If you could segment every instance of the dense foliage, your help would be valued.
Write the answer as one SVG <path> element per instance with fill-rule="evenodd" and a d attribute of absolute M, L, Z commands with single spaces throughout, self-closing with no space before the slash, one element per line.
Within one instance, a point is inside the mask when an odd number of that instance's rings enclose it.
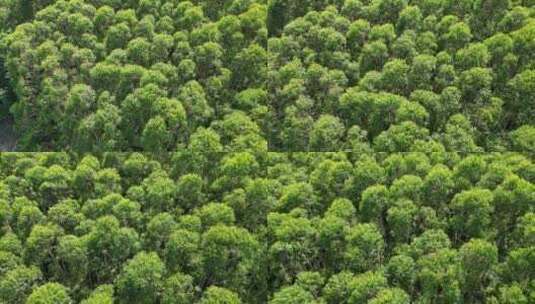
<path fill-rule="evenodd" d="M 0 151 L 5 147 L 3 126 L 14 120 L 19 151 L 57 151 L 53 153 L 0 153 L 0 304 L 23 304 L 178 304 L 189 303 L 212 304 L 392 304 L 535 303 L 535 0 L 0 0 Z"/>
<path fill-rule="evenodd" d="M 535 164 L 533 156 L 512 153 L 474 154 L 441 153 L 357 154 L 335 153 L 211 153 L 179 152 L 162 156 L 143 154 L 112 153 L 98 156 L 57 153 L 0 153 L 0 303 L 203 303 L 337 304 L 375 303 L 535 303 Z"/>
<path fill-rule="evenodd" d="M 510 147 L 510 133 L 521 127 L 528 128 L 533 132 L 535 120 L 535 72 L 534 65 L 535 35 L 535 2 L 515 0 L 321 0 L 317 1 L 299 0 L 294 1 L 272 0 L 269 5 L 268 26 L 270 30 L 268 87 L 273 114 L 276 118 L 271 140 L 274 148 L 283 151 L 320 151 L 361 150 L 353 144 L 363 139 L 373 142 L 375 151 L 411 151 L 410 143 L 417 139 L 434 138 L 443 142 L 448 151 L 482 151 L 525 150 L 522 146 Z M 407 143 L 397 142 L 392 137 L 410 138 Z"/>
<path fill-rule="evenodd" d="M 267 50 L 266 5 L 262 1 L 252 0 L 218 1 L 81 1 L 41 1 L 1 0 L 0 19 L 3 28 L 2 52 L 13 89 L 17 97 L 10 108 L 20 135 L 19 150 L 50 150 L 115 151 L 132 150 L 165 151 L 188 146 L 190 136 L 212 132 L 228 124 L 248 124 L 252 127 L 250 141 L 264 141 L 256 121 L 264 119 L 268 112 L 265 86 L 267 74 Z M 30 9 L 20 9 L 26 3 L 30 3 Z M 20 14 L 34 16 L 27 19 Z M 22 20 L 29 21 L 15 27 Z"/>
<path fill-rule="evenodd" d="M 206 0 L 59 0 L 0 0 L 0 63 L 7 71 L 0 67 L 0 108 L 5 117 L 9 105 L 20 137 L 18 150 L 134 151 L 156 152 L 190 148 L 191 137 L 221 138 L 223 151 L 236 151 L 263 146 L 275 151 L 361 151 L 362 142 L 369 142 L 373 151 L 391 152 L 412 151 L 415 140 L 442 142 L 447 151 L 533 151 L 535 127 L 535 3 L 531 0 L 235 0 L 222 1 Z"/>

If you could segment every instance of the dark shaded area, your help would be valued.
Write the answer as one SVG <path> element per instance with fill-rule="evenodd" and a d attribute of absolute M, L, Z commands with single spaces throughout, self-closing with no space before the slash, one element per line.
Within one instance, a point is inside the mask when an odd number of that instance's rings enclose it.
<path fill-rule="evenodd" d="M 16 144 L 16 138 L 15 134 L 13 130 L 13 120 L 11 115 L 9 112 L 9 108 L 12 103 L 16 98 L 14 93 L 10 85 L 10 82 L 6 70 L 5 70 L 3 58 L 0 57 L 0 151 L 14 151 Z"/>
<path fill-rule="evenodd" d="M 24 0 L 20 2 L 20 18 L 19 22 L 24 22 L 28 21 L 32 19 L 34 15 L 33 1 L 25 0 Z"/>
<path fill-rule="evenodd" d="M 283 1 L 277 0 L 269 1 L 268 10 L 267 21 L 267 25 L 269 36 L 272 37 L 280 35 L 285 24 L 286 20 L 286 16 L 285 12 L 287 9 L 287 4 Z"/>
<path fill-rule="evenodd" d="M 9 108 L 12 103 L 16 97 L 12 88 L 6 71 L 4 65 L 4 61 L 2 57 L 0 57 L 0 119 L 6 118 L 10 115 Z"/>
<path fill-rule="evenodd" d="M 0 120 L 0 152 L 15 151 L 16 144 L 17 142 L 17 138 L 13 130 L 13 122 L 11 118 L 7 118 Z"/>

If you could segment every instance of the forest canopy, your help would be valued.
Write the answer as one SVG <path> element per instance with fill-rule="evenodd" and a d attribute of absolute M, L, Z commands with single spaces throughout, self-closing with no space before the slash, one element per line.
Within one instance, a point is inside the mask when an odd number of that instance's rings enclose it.
<path fill-rule="evenodd" d="M 393 0 L 297 1 L 273 0 L 269 3 L 268 25 L 270 37 L 268 41 L 269 65 L 268 87 L 273 114 L 277 117 L 271 139 L 273 147 L 279 151 L 361 151 L 361 142 L 370 142 L 374 151 L 389 152 L 413 151 L 413 141 L 439 141 L 450 151 L 534 151 L 526 145 L 515 140 L 515 134 L 522 132 L 525 141 L 529 137 L 527 132 L 533 132 L 535 120 L 534 70 L 535 30 L 533 1 L 475 0 Z"/>
<path fill-rule="evenodd" d="M 0 303 L 18 303 L 168 303 L 234 304 L 243 303 L 297 304 L 418 303 L 533 303 L 535 291 L 535 165 L 533 158 L 514 153 L 471 154 L 443 153 L 389 153 L 365 154 L 343 153 L 211 153 L 177 152 L 163 156 L 134 153 L 108 153 L 98 156 L 61 153 L 0 153 Z"/>
<path fill-rule="evenodd" d="M 13 125 L 17 152 L 0 153 L 0 304 L 185 304 L 464 304 L 535 304 L 535 0 L 0 0 L 0 150 L 4 150 L 5 127 Z"/>
<path fill-rule="evenodd" d="M 78 151 L 85 152 L 130 151 L 161 152 L 190 149 L 194 138 L 211 138 L 221 151 L 265 150 L 280 151 L 320 151 L 387 152 L 418 151 L 421 145 L 441 145 L 450 152 L 516 151 L 535 152 L 535 66 L 535 4 L 529 0 L 291 0 L 192 0 L 132 0 L 126 1 L 74 0 L 46 1 L 0 0 L 0 108 L 3 116 L 12 116 L 19 138 L 18 151 Z"/>
<path fill-rule="evenodd" d="M 247 140 L 253 145 L 267 145 L 261 134 L 258 121 L 269 112 L 265 87 L 267 72 L 267 51 L 266 6 L 264 1 L 251 0 L 221 1 L 23 1 L 2 0 L 0 13 L 2 42 L 0 48 L 15 99 L 4 101 L 9 104 L 20 137 L 19 150 L 50 150 L 105 151 L 144 150 L 155 152 L 187 148 L 191 137 L 202 136 L 208 131 L 212 137 L 230 136 L 225 144 L 241 151 L 240 143 L 231 143 L 236 138 L 225 125 L 250 124 Z M 247 111 L 254 107 L 257 118 Z M 27 2 L 31 4 L 29 9 L 20 9 Z"/>

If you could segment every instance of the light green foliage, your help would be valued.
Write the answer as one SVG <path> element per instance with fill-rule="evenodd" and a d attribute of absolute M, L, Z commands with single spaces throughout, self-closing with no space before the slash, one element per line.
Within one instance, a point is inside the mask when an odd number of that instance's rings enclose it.
<path fill-rule="evenodd" d="M 4 150 L 5 126 L 18 136 L 16 148 L 21 151 L 60 151 L 64 153 L 0 153 L 0 303 L 141 303 L 262 304 L 266 303 L 361 304 L 535 303 L 535 0 L 0 0 L 0 150 Z"/>
<path fill-rule="evenodd" d="M 535 148 L 535 127 L 528 125 L 524 125 L 511 133 L 511 140 L 513 144 L 513 149 L 519 151 L 526 151 L 533 152 Z"/>
<path fill-rule="evenodd" d="M 7 303 L 24 303 L 28 301 L 100 303 L 124 302 L 157 303 L 199 302 L 204 303 L 411 303 L 508 302 L 529 303 L 533 273 L 535 167 L 529 154 L 516 153 L 466 154 L 449 152 L 440 144 L 428 145 L 417 142 L 423 152 L 397 153 L 268 153 L 264 152 L 204 153 L 181 151 L 167 157 L 161 154 L 109 153 L 101 155 L 51 154 L 0 154 L 0 198 L 2 214 L 0 233 L 0 301 Z M 456 117 L 451 121 L 465 131 L 463 117 Z M 217 147 L 199 138 L 198 146 Z"/>
<path fill-rule="evenodd" d="M 242 303 L 240 299 L 237 294 L 224 288 L 219 287 L 215 286 L 211 286 L 206 290 L 201 299 L 200 303 L 205 304 L 238 304 Z"/>
<path fill-rule="evenodd" d="M 118 277 L 116 282 L 117 292 L 117 296 L 120 302 L 129 303 L 133 302 L 146 303 L 156 303 L 159 296 L 159 291 L 162 287 L 165 270 L 165 266 L 156 253 L 152 252 L 140 252 L 129 261 L 124 267 Z"/>
<path fill-rule="evenodd" d="M 285 303 L 294 304 L 302 303 L 307 304 L 311 304 L 315 303 L 314 299 L 311 293 L 308 292 L 302 288 L 298 286 L 289 286 L 291 287 L 286 287 L 277 292 L 269 303 L 272 304 L 281 304 Z"/>
<path fill-rule="evenodd" d="M 113 302 L 113 286 L 111 285 L 101 285 L 96 288 L 91 294 L 88 298 L 81 301 L 81 304 L 96 304 L 100 303 L 105 304 L 112 304 Z"/>
<path fill-rule="evenodd" d="M 56 283 L 48 283 L 37 288 L 31 293 L 26 302 L 28 304 L 68 304 L 73 303 L 68 293 L 68 289 L 60 284 Z"/>
<path fill-rule="evenodd" d="M 440 139 L 449 151 L 480 152 L 479 144 L 487 151 L 510 149 L 510 145 L 503 143 L 507 133 L 533 120 L 529 83 L 534 58 L 528 50 L 533 47 L 533 18 L 528 17 L 532 7 L 531 3 L 508 1 L 398 1 L 389 0 L 371 1 L 317 1 L 313 4 L 305 1 L 290 5 L 284 1 L 269 1 L 268 8 L 269 49 L 273 54 L 268 57 L 270 100 L 275 112 L 283 117 L 274 123 L 276 137 L 271 140 L 278 151 L 295 150 L 293 143 L 301 150 L 312 150 L 304 144 L 313 137 L 297 131 L 322 124 L 324 130 L 332 130 L 333 123 L 326 125 L 324 117 L 339 118 L 343 125 L 336 129 L 349 130 L 355 123 L 367 133 L 369 142 L 376 143 L 373 148 L 378 152 L 414 151 L 414 146 L 386 139 L 381 133 L 386 130 L 408 141 L 430 141 L 429 136 Z M 473 128 L 475 132 L 459 132 L 444 126 L 453 115 L 462 115 L 469 120 L 464 129 Z M 344 82 L 333 83 L 328 89 L 317 93 L 323 83 L 308 75 L 318 71 L 320 65 L 325 84 L 329 75 L 337 73 Z M 410 98 L 418 103 L 383 103 L 377 94 L 394 94 L 399 98 Z M 419 132 L 397 125 L 405 121 L 412 122 L 423 129 Z M 334 135 L 331 139 L 348 142 L 352 139 L 348 134 L 339 135 L 331 131 L 324 131 Z M 296 133 L 291 143 L 285 143 L 290 133 Z M 335 104 L 326 103 L 326 96 L 333 96 Z M 312 145 L 313 151 L 324 151 L 323 147 Z M 288 67 L 297 63 L 299 68 L 290 72 Z M 342 151 L 346 147 L 340 146 L 336 151 Z M 452 143 L 453 138 L 458 138 L 456 143 Z M 309 101 L 303 106 L 303 100 Z"/>
<path fill-rule="evenodd" d="M 347 247 L 345 255 L 349 268 L 350 269 L 356 272 L 362 272 L 374 269 L 382 263 L 384 258 L 384 240 L 382 236 L 375 225 L 371 224 L 359 224 L 351 228 L 346 236 Z"/>
<path fill-rule="evenodd" d="M 165 280 L 164 285 L 164 292 L 162 296 L 162 303 L 167 304 L 177 304 L 189 302 L 193 301 L 195 297 L 195 290 L 193 280 L 191 276 L 180 273 L 176 273 Z"/>
<path fill-rule="evenodd" d="M 410 299 L 407 293 L 401 289 L 395 288 L 390 289 L 385 289 L 380 291 L 369 303 L 372 304 L 406 304 L 410 303 Z"/>
<path fill-rule="evenodd" d="M 79 152 L 142 151 L 160 153 L 192 147 L 201 134 L 220 139 L 220 148 L 229 151 L 260 150 L 289 151 L 325 151 L 386 152 L 417 151 L 422 144 L 440 142 L 448 151 L 467 152 L 518 150 L 531 151 L 524 143 L 509 142 L 509 133 L 533 122 L 535 115 L 533 80 L 535 26 L 532 1 L 493 0 L 431 1 L 381 0 L 278 0 L 106 1 L 51 1 L 1 0 L 0 9 L 0 117 L 13 117 L 18 149 L 36 151 L 74 150 Z M 460 127 L 458 114 L 466 118 Z"/>
<path fill-rule="evenodd" d="M 42 274 L 38 267 L 33 267 L 19 266 L 5 273 L 0 280 L 0 299 L 6 303 L 24 303 L 32 291 L 32 289 L 38 286 L 39 282 L 42 278 Z"/>
<path fill-rule="evenodd" d="M 462 239 L 462 238 L 481 237 L 493 232 L 488 229 L 491 223 L 491 216 L 493 212 L 493 208 L 492 204 L 493 200 L 492 192 L 485 190 L 474 188 L 474 189 L 457 194 L 453 199 L 451 203 L 451 209 L 453 212 L 450 222 L 452 230 L 456 232 L 457 238 Z"/>
<path fill-rule="evenodd" d="M 473 239 L 463 245 L 460 250 L 461 260 L 465 281 L 465 286 L 464 291 L 468 294 L 468 298 L 479 298 L 483 297 L 485 288 L 492 282 L 494 273 L 493 270 L 498 261 L 498 254 L 496 246 L 486 241 L 477 239 Z"/>
<path fill-rule="evenodd" d="M 37 150 L 74 149 L 78 151 L 105 151 L 138 150 L 162 152 L 189 145 L 191 135 L 199 128 L 208 128 L 213 123 L 222 121 L 226 115 L 242 109 L 232 106 L 232 101 L 244 90 L 265 88 L 267 71 L 266 1 L 231 1 L 223 5 L 216 1 L 171 2 L 167 1 L 86 1 L 82 3 L 65 1 L 45 1 L 3 0 L 0 4 L 0 118 L 12 114 L 21 139 L 17 145 L 23 149 Z M 267 125 L 266 117 L 260 115 L 253 124 L 257 127 Z M 20 29 L 15 26 L 26 22 Z"/>

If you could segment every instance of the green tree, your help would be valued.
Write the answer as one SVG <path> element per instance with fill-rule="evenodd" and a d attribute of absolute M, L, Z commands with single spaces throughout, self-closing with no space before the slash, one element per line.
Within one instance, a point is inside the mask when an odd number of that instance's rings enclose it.
<path fill-rule="evenodd" d="M 350 229 L 346 237 L 347 247 L 345 253 L 346 261 L 350 269 L 360 272 L 372 270 L 382 264 L 385 257 L 384 254 L 385 246 L 383 237 L 378 230 L 377 226 L 372 224 L 358 224 Z"/>
<path fill-rule="evenodd" d="M 387 282 L 385 277 L 379 272 L 372 272 L 368 271 L 355 276 L 351 283 L 350 282 L 351 293 L 347 303 L 352 304 L 360 303 L 369 301 L 376 296 L 379 291 L 387 287 Z"/>
<path fill-rule="evenodd" d="M 389 289 L 384 289 L 380 291 L 370 302 L 372 304 L 406 304 L 410 303 L 410 297 L 406 292 L 401 289 L 397 288 L 387 288 Z"/>
<path fill-rule="evenodd" d="M 261 280 L 260 273 L 256 272 L 261 264 L 259 260 L 260 254 L 260 246 L 253 236 L 245 230 L 241 228 L 231 227 L 221 225 L 217 225 L 212 227 L 203 234 L 201 246 L 202 263 L 204 272 L 204 279 L 208 285 L 217 285 L 234 290 L 239 291 L 241 298 L 245 299 L 254 296 L 252 295 L 263 293 L 263 288 Z"/>
<path fill-rule="evenodd" d="M 224 288 L 219 287 L 215 286 L 209 286 L 203 294 L 200 303 L 205 304 L 238 304 L 242 303 L 240 299 L 236 293 Z"/>
<path fill-rule="evenodd" d="M 336 151 L 341 146 L 343 137 L 345 132 L 343 125 L 338 118 L 333 116 L 327 115 L 322 115 L 314 124 L 309 136 L 310 139 L 309 144 L 309 151 Z"/>
<path fill-rule="evenodd" d="M 532 102 L 535 92 L 535 88 L 533 88 L 533 84 L 535 76 L 535 71 L 531 70 L 526 70 L 521 73 L 517 74 L 508 84 L 511 92 L 511 96 L 508 101 L 507 105 L 511 110 L 511 115 L 508 119 L 508 121 L 516 126 L 533 121 L 533 117 L 535 117 L 535 113 L 532 112 L 533 106 Z M 512 117 L 516 117 L 513 122 Z"/>
<path fill-rule="evenodd" d="M 460 252 L 462 269 L 465 282 L 463 288 L 465 298 L 477 300 L 478 299 L 483 299 L 485 290 L 490 283 L 492 283 L 493 277 L 493 268 L 498 262 L 498 254 L 496 246 L 486 241 L 477 239 L 472 239 L 461 247 Z"/>
<path fill-rule="evenodd" d="M 87 236 L 87 246 L 89 261 L 89 267 L 96 278 L 97 282 L 104 282 L 114 277 L 120 270 L 120 265 L 135 254 L 139 249 L 139 237 L 136 231 L 130 228 L 120 227 L 119 221 L 114 216 L 105 216 L 96 220 L 91 230 Z"/>
<path fill-rule="evenodd" d="M 467 239 L 473 237 L 483 237 L 487 234 L 492 232 L 491 230 L 492 214 L 494 210 L 493 203 L 493 194 L 488 190 L 475 188 L 470 190 L 459 193 L 453 199 L 451 203 L 451 208 L 453 215 L 450 220 L 450 226 L 454 233 L 454 240 L 458 241 Z"/>
<path fill-rule="evenodd" d="M 417 279 L 422 289 L 420 297 L 422 301 L 437 303 L 456 303 L 462 301 L 461 288 L 461 278 L 457 252 L 449 249 L 441 249 L 434 253 L 424 256 L 417 261 L 418 270 Z"/>
<path fill-rule="evenodd" d="M 69 295 L 69 290 L 60 284 L 56 283 L 47 283 L 37 288 L 31 293 L 26 302 L 26 303 L 31 304 L 42 304 L 40 303 L 49 304 L 69 304 L 73 302 Z"/>
<path fill-rule="evenodd" d="M 112 304 L 113 302 L 113 293 L 114 295 L 113 286 L 111 285 L 101 285 L 96 288 L 96 289 L 92 291 L 89 297 L 81 301 L 82 304 L 95 304 L 99 303 L 106 304 Z"/>
<path fill-rule="evenodd" d="M 178 229 L 171 234 L 168 242 L 165 248 L 165 255 L 167 263 L 172 270 L 176 270 L 187 273 L 198 269 L 200 262 L 200 235 L 196 232 L 190 231 L 183 229 Z"/>
<path fill-rule="evenodd" d="M 520 151 L 527 152 L 531 152 L 535 151 L 535 127 L 529 125 L 525 125 L 511 132 L 511 138 L 513 149 Z"/>
<path fill-rule="evenodd" d="M 36 267 L 27 267 L 21 265 L 5 273 L 0 280 L 0 299 L 6 303 L 12 304 L 24 303 L 32 291 L 33 288 L 38 286 L 43 278 L 40 270 Z"/>
<path fill-rule="evenodd" d="M 152 252 L 140 252 L 133 257 L 130 261 L 128 261 L 117 278 L 116 284 L 117 288 L 117 296 L 120 302 L 129 303 L 133 301 L 141 303 L 158 303 L 160 289 L 162 288 L 165 271 L 165 266 L 156 253 Z"/>
<path fill-rule="evenodd" d="M 195 288 L 192 276 L 180 273 L 175 273 L 175 274 L 166 279 L 163 286 L 164 290 L 162 296 L 162 303 L 167 304 L 176 304 L 188 302 L 192 302 L 195 298 Z"/>
<path fill-rule="evenodd" d="M 287 286 L 289 287 L 284 287 L 276 293 L 275 293 L 273 297 L 269 302 L 271 304 L 280 304 L 285 303 L 294 304 L 300 303 L 309 304 L 316 303 L 312 294 L 304 289 L 298 286 Z"/>

